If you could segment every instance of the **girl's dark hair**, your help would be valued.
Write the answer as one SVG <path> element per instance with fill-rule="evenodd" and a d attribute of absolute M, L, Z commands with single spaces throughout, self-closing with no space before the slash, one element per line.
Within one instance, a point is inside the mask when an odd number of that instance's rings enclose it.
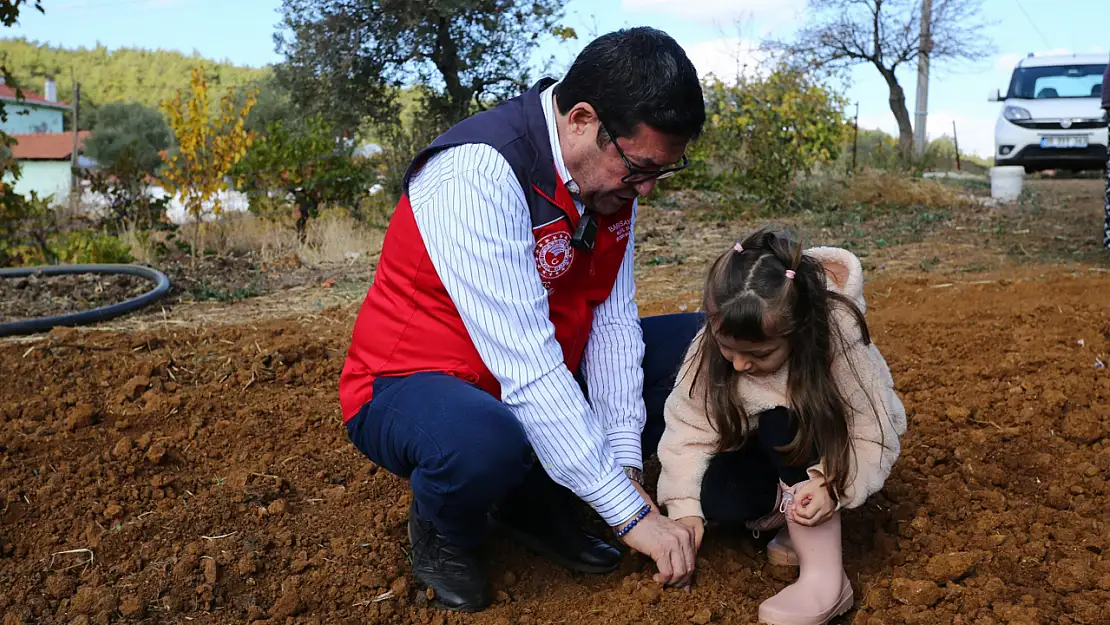
<path fill-rule="evenodd" d="M 746 440 L 748 418 L 738 395 L 739 374 L 721 353 L 716 335 L 758 343 L 784 336 L 791 350 L 788 359 L 788 395 L 792 417 L 799 421 L 796 439 L 782 449 L 792 466 L 806 466 L 817 457 L 824 460 L 831 494 L 843 493 L 849 474 L 850 449 L 848 422 L 850 409 L 832 375 L 833 356 L 847 345 L 830 313 L 834 305 L 842 305 L 856 318 L 864 345 L 871 343 L 864 315 L 850 299 L 827 288 L 825 271 L 819 260 L 802 254 L 801 246 L 784 233 L 761 229 L 740 242 L 743 251 L 731 249 L 716 260 L 706 279 L 703 307 L 708 317 L 697 357 L 698 363 L 692 388 L 699 388 L 698 377 L 705 375 L 705 409 L 720 436 L 718 452 L 736 448 Z M 795 271 L 793 279 L 787 278 L 787 270 Z"/>

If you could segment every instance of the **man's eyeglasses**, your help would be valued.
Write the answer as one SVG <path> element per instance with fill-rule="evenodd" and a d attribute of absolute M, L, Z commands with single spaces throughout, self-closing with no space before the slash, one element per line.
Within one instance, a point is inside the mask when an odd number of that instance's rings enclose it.
<path fill-rule="evenodd" d="M 624 184 L 633 185 L 654 180 L 665 179 L 690 166 L 690 162 L 684 152 L 681 162 L 677 166 L 656 170 L 638 168 L 631 163 L 617 141 L 615 134 L 611 132 L 604 122 L 600 122 L 600 126 L 608 136 L 622 159 L 629 173 L 621 179 Z"/>

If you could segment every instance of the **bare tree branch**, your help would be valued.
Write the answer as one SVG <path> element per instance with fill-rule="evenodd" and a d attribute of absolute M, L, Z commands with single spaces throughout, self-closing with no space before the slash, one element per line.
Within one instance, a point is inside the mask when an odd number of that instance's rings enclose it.
<path fill-rule="evenodd" d="M 900 148 L 907 159 L 912 151 L 912 128 L 903 90 L 897 79 L 897 68 L 917 61 L 921 53 L 921 23 L 920 0 L 809 0 L 808 21 L 793 41 L 769 41 L 764 44 L 765 50 L 816 68 L 842 69 L 865 63 L 874 66 L 887 83 L 890 93 L 890 106 L 899 127 Z M 981 35 L 987 25 L 982 14 L 982 0 L 934 0 L 930 24 L 931 40 L 929 56 L 932 65 L 980 60 L 990 54 L 994 47 Z"/>

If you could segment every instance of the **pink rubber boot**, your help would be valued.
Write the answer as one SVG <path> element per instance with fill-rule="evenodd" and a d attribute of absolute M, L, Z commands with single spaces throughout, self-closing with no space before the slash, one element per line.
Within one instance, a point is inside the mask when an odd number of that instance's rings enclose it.
<path fill-rule="evenodd" d="M 787 514 L 787 528 L 799 561 L 799 579 L 759 606 L 759 622 L 774 625 L 826 625 L 831 619 L 848 611 L 854 603 L 853 591 L 843 567 L 841 536 L 841 518 L 838 510 L 826 521 L 817 527 L 807 527 L 794 522 Z M 793 504 L 793 492 L 800 485 L 785 489 L 782 507 L 785 512 Z"/>

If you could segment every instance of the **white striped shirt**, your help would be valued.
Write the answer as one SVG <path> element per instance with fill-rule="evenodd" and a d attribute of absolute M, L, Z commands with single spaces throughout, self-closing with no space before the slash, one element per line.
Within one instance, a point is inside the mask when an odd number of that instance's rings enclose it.
<path fill-rule="evenodd" d="M 495 149 L 479 143 L 446 149 L 433 156 L 410 183 L 409 198 L 417 225 L 434 268 L 456 306 L 480 356 L 501 385 L 502 399 L 521 423 L 538 458 L 551 477 L 590 504 L 609 525 L 617 525 L 635 515 L 645 503 L 621 467 L 643 467 L 640 436 L 647 418 L 642 397 L 644 344 L 635 300 L 633 235 L 628 237 L 626 253 L 610 296 L 597 308 L 582 364 L 590 397 L 588 404 L 564 361 L 549 315 L 547 295 L 536 268 L 533 252 L 535 244 L 526 197 L 509 163 Z M 542 97 L 557 168 L 564 180 L 571 180 L 561 157 L 550 89 Z"/>

